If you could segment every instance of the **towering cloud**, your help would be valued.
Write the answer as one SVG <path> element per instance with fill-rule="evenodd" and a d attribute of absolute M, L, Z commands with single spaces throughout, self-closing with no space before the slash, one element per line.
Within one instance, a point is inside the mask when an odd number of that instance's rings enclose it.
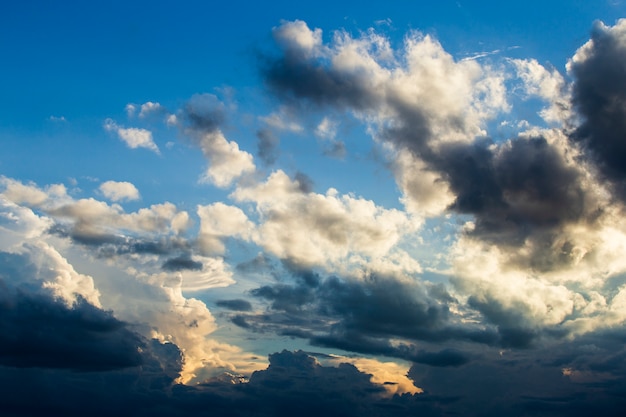
<path fill-rule="evenodd" d="M 626 20 L 621 20 L 613 27 L 608 27 L 601 22 L 596 22 L 593 27 L 591 39 L 579 49 L 568 64 L 568 69 L 576 79 L 573 90 L 573 101 L 583 120 L 574 135 L 574 139 L 582 144 L 589 156 L 597 165 L 603 176 L 613 183 L 620 199 L 624 200 L 626 191 L 624 180 L 626 173 L 626 168 L 623 162 L 626 158 L 626 64 L 624 60 L 626 53 Z"/>
<path fill-rule="evenodd" d="M 46 185 L 0 177 L 0 382 L 7 390 L 0 398 L 0 414 L 112 415 L 123 411 L 140 415 L 177 415 L 210 411 L 217 415 L 372 415 L 616 415 L 624 409 L 626 317 L 626 167 L 626 19 L 611 27 L 596 22 L 591 37 L 568 63 L 570 79 L 532 59 L 498 59 L 495 52 L 458 60 L 431 35 L 410 31 L 398 45 L 373 29 L 354 35 L 342 30 L 327 37 L 298 19 L 273 29 L 276 50 L 260 57 L 260 72 L 273 109 L 242 116 L 236 130 L 230 125 L 235 106 L 210 94 L 195 94 L 172 113 L 155 101 L 126 106 L 127 115 L 148 128 L 126 128 L 107 118 L 104 127 L 130 146 L 160 152 L 152 137 L 153 123 L 171 129 L 207 162 L 192 200 L 174 204 L 166 199 L 128 211 L 124 203 L 141 204 L 139 189 L 129 182 L 105 181 L 91 193 L 61 184 Z M 360 176 L 347 191 L 343 172 L 321 172 L 289 153 L 280 133 L 321 144 L 333 167 L 359 159 L 342 133 L 346 125 L 361 127 L 374 155 L 389 175 L 391 187 L 359 196 Z M 537 112 L 526 120 L 514 120 L 518 103 L 534 105 Z M 255 140 L 261 165 L 246 148 Z M 40 402 L 32 403 L 32 391 L 45 393 Z M 285 345 L 319 352 L 281 350 Z M 232 139 L 248 134 L 248 142 Z M 161 161 L 175 148 L 168 146 Z"/>

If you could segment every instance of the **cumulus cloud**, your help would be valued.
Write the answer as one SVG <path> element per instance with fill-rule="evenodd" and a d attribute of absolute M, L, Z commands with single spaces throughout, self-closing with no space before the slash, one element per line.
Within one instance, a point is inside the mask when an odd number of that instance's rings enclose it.
<path fill-rule="evenodd" d="M 48 297 L 20 292 L 8 287 L 3 279 L 0 284 L 4 288 L 0 302 L 0 364 L 13 367 L 35 367 L 69 369 L 75 371 L 96 371 L 111 370 L 142 365 L 141 348 L 145 346 L 144 339 L 127 329 L 126 325 L 107 313 L 82 300 L 69 307 Z"/>
<path fill-rule="evenodd" d="M 119 126 L 116 122 L 111 119 L 105 119 L 104 126 L 105 130 L 116 133 L 121 140 L 131 149 L 142 148 L 148 149 L 160 155 L 160 151 L 155 143 L 152 136 L 152 132 L 148 130 L 140 128 L 126 128 Z"/>
<path fill-rule="evenodd" d="M 225 246 L 223 240 L 228 237 L 240 237 L 244 239 L 249 239 L 255 227 L 253 223 L 249 221 L 246 215 L 240 208 L 220 203 L 216 203 L 206 206 L 198 206 L 197 213 L 200 219 L 200 231 L 198 237 L 199 245 L 204 252 L 210 254 L 212 253 L 223 254 L 225 250 Z"/>
<path fill-rule="evenodd" d="M 144 118 L 148 117 L 153 114 L 162 114 L 166 112 L 166 109 L 162 105 L 157 102 L 151 102 L 149 101 L 141 105 L 139 115 L 140 118 Z"/>
<path fill-rule="evenodd" d="M 505 75 L 472 61 L 455 61 L 432 36 L 413 33 L 406 38 L 403 51 L 393 51 L 386 38 L 371 31 L 357 39 L 343 32 L 336 32 L 330 45 L 322 45 L 318 30 L 312 32 L 302 21 L 274 29 L 277 42 L 284 50 L 280 57 L 267 57 L 261 68 L 270 89 L 289 103 L 305 100 L 317 106 L 330 106 L 349 111 L 372 126 L 375 137 L 399 149 L 398 159 L 402 159 L 402 149 L 409 149 L 414 157 L 425 162 L 425 170 L 413 170 L 402 161 L 395 163 L 395 172 L 408 204 L 415 208 L 420 207 L 421 195 L 413 192 L 442 186 L 433 182 L 444 183 L 436 172 L 418 180 L 420 171 L 439 171 L 428 165 L 441 144 L 471 142 L 477 137 L 485 135 L 486 121 L 509 108 L 504 87 Z M 317 39 L 316 42 L 286 42 L 288 35 L 298 39 Z M 435 206 L 427 204 L 427 213 Z M 414 187 L 419 180 L 423 185 Z"/>
<path fill-rule="evenodd" d="M 51 186 L 41 189 L 33 184 L 26 185 L 5 178 L 5 190 L 0 195 L 3 205 L 1 228 L 7 231 L 0 240 L 6 253 L 4 267 L 9 268 L 10 280 L 35 286 L 45 293 L 51 294 L 71 306 L 83 299 L 96 307 L 114 308 L 119 318 L 135 323 L 151 323 L 139 326 L 143 337 L 179 345 L 185 359 L 180 374 L 180 381 L 187 382 L 196 377 L 202 380 L 224 370 L 240 369 L 249 372 L 259 367 L 258 360 L 247 359 L 245 352 L 234 346 L 218 342 L 208 337 L 216 328 L 214 318 L 204 303 L 196 299 L 185 297 L 182 291 L 194 291 L 233 284 L 232 274 L 223 259 L 188 255 L 194 245 L 178 234 L 188 217 L 182 218 L 174 205 L 169 203 L 159 204 L 127 214 L 117 205 L 110 205 L 92 198 L 75 200 L 69 196 L 58 186 Z M 58 250 L 74 252 L 74 260 L 86 256 L 78 248 L 85 250 L 89 261 L 82 267 L 94 270 L 91 276 L 79 273 Z M 29 202 L 48 217 L 40 217 L 27 207 L 19 206 L 8 197 L 25 204 Z M 107 273 L 111 266 L 106 259 L 114 259 L 117 266 L 114 272 Z M 65 237 L 71 238 L 79 247 L 65 245 Z M 40 191 L 47 196 L 42 202 Z"/>
<path fill-rule="evenodd" d="M 575 81 L 569 86 L 558 72 L 531 60 L 512 60 L 501 66 L 477 60 L 455 60 L 433 37 L 415 32 L 406 37 L 403 48 L 393 51 L 387 39 L 371 31 L 355 37 L 338 30 L 329 43 L 323 43 L 320 30 L 311 30 L 304 22 L 291 22 L 273 30 L 281 54 L 265 57 L 260 69 L 270 90 L 287 105 L 347 111 L 367 124 L 367 128 L 389 159 L 407 210 L 419 216 L 433 217 L 448 213 L 468 217 L 448 258 L 452 266 L 448 272 L 455 289 L 468 303 L 462 308 L 477 311 L 498 335 L 485 340 L 507 346 L 527 347 L 544 337 L 557 338 L 603 327 L 593 316 L 600 314 L 609 326 L 622 321 L 618 288 L 605 289 L 606 278 L 624 272 L 624 264 L 612 255 L 622 245 L 624 228 L 618 219 L 623 208 L 612 200 L 610 187 L 621 193 L 619 136 L 623 119 L 620 86 L 623 79 L 623 20 L 611 28 L 597 22 L 590 40 L 575 55 L 567 66 Z M 538 97 L 547 104 L 540 115 L 554 127 L 530 129 L 499 141 L 489 138 L 488 123 L 509 111 L 512 93 L 506 89 L 514 81 L 522 85 L 523 98 Z"/>
<path fill-rule="evenodd" d="M 180 111 L 178 118 L 182 120 L 182 128 L 190 137 L 195 145 L 199 147 L 210 164 L 201 179 L 202 182 L 210 183 L 222 188 L 230 186 L 234 181 L 245 175 L 255 172 L 256 168 L 251 154 L 240 149 L 236 141 L 228 141 L 220 129 L 225 120 L 225 105 L 218 100 L 216 96 L 209 94 L 202 94 L 193 96 Z"/>
<path fill-rule="evenodd" d="M 575 78 L 573 89 L 573 103 L 584 120 L 572 138 L 585 148 L 589 156 L 597 165 L 604 178 L 613 183 L 620 199 L 624 200 L 625 191 L 624 180 L 626 172 L 623 162 L 626 157 L 626 146 L 623 139 L 626 129 L 626 108 L 623 103 L 626 92 L 626 65 L 623 60 L 626 55 L 626 20 L 622 19 L 614 27 L 608 27 L 601 22 L 595 22 L 590 40 L 577 51 L 568 64 L 568 69 Z"/>
<path fill-rule="evenodd" d="M 110 200 L 115 202 L 127 200 L 126 201 L 138 200 L 140 197 L 139 192 L 135 186 L 129 182 L 125 182 L 107 181 L 102 183 L 99 188 L 103 195 Z"/>
<path fill-rule="evenodd" d="M 572 81 L 534 60 L 454 59 L 433 36 L 411 31 L 398 49 L 373 29 L 354 36 L 339 30 L 325 43 L 320 29 L 312 29 L 303 21 L 285 22 L 272 30 L 279 53 L 261 57 L 261 71 L 267 87 L 280 100 L 277 110 L 259 119 L 258 156 L 267 166 L 277 162 L 279 142 L 274 132 L 305 133 L 302 115 L 313 114 L 311 135 L 326 141 L 328 154 L 345 155 L 344 143 L 336 140 L 338 121 L 350 116 L 363 124 L 396 180 L 404 210 L 387 208 L 365 198 L 331 189 L 318 193 L 312 178 L 293 168 L 291 176 L 279 168 L 261 180 L 252 155 L 226 136 L 228 107 L 212 94 L 195 95 L 167 119 L 201 151 L 209 164 L 201 180 L 223 188 L 232 187 L 228 203 L 212 201 L 187 214 L 168 201 L 127 213 L 117 202 L 140 198 L 133 184 L 108 181 L 99 190 L 112 203 L 76 197 L 61 184 L 41 186 L 0 178 L 0 288 L 0 374 L 12 394 L 0 400 L 6 409 L 27 410 L 24 380 L 45 392 L 86 393 L 81 414 L 98 404 L 122 404 L 149 414 L 157 403 L 161 415 L 209 407 L 218 414 L 472 415 L 579 414 L 617 415 L 623 408 L 626 311 L 623 140 L 626 21 L 612 27 L 597 22 L 590 39 L 567 64 Z M 289 337 L 292 343 L 343 351 L 346 356 L 284 351 L 270 355 L 267 370 L 259 356 L 213 338 L 221 320 L 229 320 L 252 338 Z M 518 130 L 498 138 L 488 130 L 506 116 L 515 100 L 541 99 L 543 126 L 503 121 Z M 158 150 L 149 130 L 121 127 L 108 118 L 104 126 L 133 148 Z M 246 292 L 213 298 L 221 314 L 215 317 L 203 301 L 188 294 L 234 284 L 236 276 Z M 126 106 L 130 118 L 165 112 L 157 102 Z M 424 239 L 437 223 L 450 229 L 444 246 L 424 244 Z M 234 241 L 259 255 L 231 269 Z M 96 373 L 80 377 L 93 384 L 79 391 L 67 372 Z M 70 415 L 79 413 L 45 398 L 43 403 Z M 94 388 L 105 383 L 113 389 L 99 395 Z M 49 382 L 62 374 L 60 389 Z M 200 221 L 197 230 L 191 227 L 193 215 Z"/>
<path fill-rule="evenodd" d="M 340 195 L 335 189 L 329 189 L 326 194 L 318 194 L 309 191 L 306 181 L 298 178 L 292 180 L 282 171 L 276 171 L 270 175 L 266 182 L 246 187 L 239 187 L 231 194 L 237 202 L 254 202 L 260 217 L 260 224 L 253 239 L 271 253 L 280 258 L 302 265 L 335 265 L 347 261 L 350 255 L 357 254 L 373 258 L 385 256 L 406 232 L 410 231 L 415 226 L 410 218 L 400 211 L 377 206 L 371 201 L 347 195 Z"/>

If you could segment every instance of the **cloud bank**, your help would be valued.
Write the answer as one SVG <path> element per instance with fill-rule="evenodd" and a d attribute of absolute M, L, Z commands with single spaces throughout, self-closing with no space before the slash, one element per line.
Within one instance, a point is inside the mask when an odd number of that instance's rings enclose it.
<path fill-rule="evenodd" d="M 276 50 L 260 56 L 259 71 L 275 110 L 253 119 L 259 165 L 251 152 L 233 138 L 229 117 L 237 109 L 212 94 L 196 94 L 173 111 L 156 102 L 126 105 L 127 117 L 175 129 L 181 140 L 204 157 L 207 166 L 198 173 L 201 186 L 218 188 L 224 200 L 205 202 L 189 210 L 165 200 L 130 212 L 119 203 L 140 200 L 140 190 L 128 181 L 106 181 L 89 197 L 62 184 L 43 185 L 0 177 L 0 380 L 6 389 L 0 407 L 6 415 L 37 415 L 54 410 L 63 415 L 109 415 L 122 410 L 140 415 L 175 415 L 209 409 L 220 415 L 474 415 L 617 415 L 624 405 L 626 293 L 626 226 L 624 219 L 624 139 L 626 135 L 626 19 L 611 26 L 595 23 L 590 40 L 573 53 L 565 75 L 532 59 L 455 59 L 433 36 L 411 31 L 398 46 L 374 29 L 354 35 L 339 30 L 328 36 L 298 20 L 283 23 L 272 31 Z M 315 176 L 284 165 L 278 133 L 310 134 L 310 140 L 333 144 L 321 153 L 342 158 L 351 156 L 338 131 L 337 120 L 352 120 L 373 144 L 397 186 L 400 202 L 396 208 L 332 187 L 320 192 Z M 147 128 L 126 128 L 108 118 L 103 124 L 129 147 L 161 153 Z M 541 103 L 534 120 L 513 120 L 516 105 L 534 100 Z M 252 350 L 255 340 L 272 341 L 268 362 Z M 286 341 L 323 352 L 287 351 L 277 346 Z M 219 334 L 245 334 L 238 345 L 220 340 Z M 209 309 L 209 294 L 219 288 L 225 290 Z M 33 391 L 46 394 L 34 405 Z M 498 135 L 498 127 L 512 132 Z"/>

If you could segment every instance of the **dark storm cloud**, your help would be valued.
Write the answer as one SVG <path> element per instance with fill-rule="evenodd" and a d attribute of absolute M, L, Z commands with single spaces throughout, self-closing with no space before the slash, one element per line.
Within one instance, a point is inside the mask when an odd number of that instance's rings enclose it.
<path fill-rule="evenodd" d="M 476 414 L 487 416 L 509 415 L 514 416 L 540 415 L 553 416 L 620 415 L 626 403 L 624 395 L 626 391 L 626 363 L 618 357 L 624 352 L 623 330 L 614 331 L 612 335 L 607 333 L 583 336 L 576 340 L 563 342 L 530 350 L 493 352 L 486 351 L 484 356 L 458 368 L 428 367 L 418 364 L 413 365 L 408 374 L 418 386 L 424 387 L 432 397 L 445 396 L 456 398 L 455 402 L 441 405 L 447 414 L 471 415 Z M 605 360 L 609 362 L 607 367 L 594 368 Z"/>
<path fill-rule="evenodd" d="M 168 271 L 194 270 L 202 270 L 203 266 L 201 262 L 194 261 L 187 255 L 183 255 L 178 257 L 169 259 L 162 264 L 162 269 Z"/>
<path fill-rule="evenodd" d="M 230 310 L 237 311 L 252 311 L 252 305 L 247 300 L 239 299 L 231 299 L 229 300 L 220 300 L 216 301 L 216 305 Z"/>
<path fill-rule="evenodd" d="M 575 79 L 573 87 L 573 99 L 575 107 L 583 118 L 583 122 L 573 136 L 587 151 L 591 159 L 596 162 L 603 176 L 615 185 L 622 200 L 626 200 L 626 137 L 626 23 L 622 21 L 612 28 L 608 28 L 598 21 L 592 30 L 590 43 L 581 49 L 577 55 L 583 55 L 572 60 L 570 69 Z"/>
<path fill-rule="evenodd" d="M 0 280 L 0 286 L 3 290 L 0 296 L 0 364 L 20 368 L 29 367 L 58 368 L 76 371 L 96 371 L 117 369 L 142 365 L 142 357 L 139 350 L 145 346 L 141 337 L 128 329 L 126 324 L 114 318 L 111 314 L 101 310 L 82 300 L 71 307 L 44 295 L 27 294 L 19 290 L 12 290 Z"/>
<path fill-rule="evenodd" d="M 262 129 L 257 132 L 257 136 L 258 140 L 257 145 L 258 148 L 257 153 L 259 157 L 266 165 L 271 165 L 275 163 L 278 158 L 279 154 L 279 140 L 276 136 L 271 130 L 267 129 Z"/>
<path fill-rule="evenodd" d="M 455 349 L 446 349 L 436 352 L 432 352 L 420 351 L 411 357 L 412 362 L 438 367 L 456 367 L 467 364 L 471 360 L 470 357 L 462 352 Z"/>
<path fill-rule="evenodd" d="M 580 221 L 590 209 L 585 206 L 585 192 L 580 184 L 581 178 L 579 171 L 566 164 L 559 152 L 542 137 L 512 139 L 494 150 L 487 141 L 469 145 L 449 145 L 433 158 L 432 164 L 449 183 L 456 197 L 451 209 L 460 213 L 474 215 L 476 220 L 474 235 L 497 243 L 519 245 L 534 234 L 557 229 L 567 223 Z"/>
<path fill-rule="evenodd" d="M 0 382 L 4 390 L 0 400 L 0 411 L 4 417 L 25 416 L 62 415 L 70 417 L 88 415 L 95 416 L 125 415 L 174 417 L 206 413 L 209 409 L 212 415 L 239 417 L 284 417 L 296 415 L 305 417 L 322 415 L 350 417 L 364 416 L 381 417 L 404 415 L 437 416 L 436 404 L 420 396 L 407 394 L 390 398 L 383 398 L 384 388 L 370 381 L 371 375 L 361 372 L 351 364 L 343 363 L 336 367 L 322 366 L 312 357 L 301 351 L 293 352 L 285 351 L 269 355 L 268 369 L 254 372 L 247 383 L 232 383 L 239 380 L 228 375 L 194 386 L 174 385 L 164 371 L 157 366 L 144 372 L 102 372 L 74 375 L 62 370 L 51 371 L 33 368 L 18 371 L 0 366 Z M 32 400 L 36 392 L 37 400 Z"/>
<path fill-rule="evenodd" d="M 468 304 L 482 313 L 488 321 L 497 325 L 501 345 L 505 347 L 522 348 L 529 348 L 541 334 L 541 329 L 535 327 L 525 316 L 525 311 L 521 311 L 505 307 L 500 300 L 494 297 L 485 296 L 481 297 L 474 296 L 470 296 L 468 300 Z"/>
<path fill-rule="evenodd" d="M 447 351 L 437 354 L 425 353 L 412 343 L 423 341 L 436 343 L 453 340 L 468 341 L 500 347 L 506 341 L 503 335 L 498 333 L 497 328 L 455 324 L 449 309 L 456 301 L 440 286 L 433 285 L 428 287 L 400 282 L 394 279 L 372 275 L 363 281 L 344 280 L 333 276 L 325 278 L 311 272 L 291 270 L 294 280 L 292 284 L 284 282 L 263 286 L 252 291 L 252 295 L 269 302 L 269 312 L 237 315 L 236 324 L 254 331 L 267 332 L 308 339 L 311 344 L 367 354 L 381 354 L 413 361 L 436 363 L 439 359 L 441 367 L 449 359 L 449 366 L 456 366 L 470 359 L 459 352 Z M 404 339 L 408 343 L 400 344 L 390 343 L 395 339 Z"/>
<path fill-rule="evenodd" d="M 91 231 L 87 232 L 78 227 L 64 225 L 57 223 L 49 230 L 51 234 L 66 238 L 70 238 L 74 243 L 94 248 L 96 256 L 103 258 L 111 258 L 116 256 L 132 254 L 174 255 L 182 251 L 189 251 L 193 244 L 183 239 L 166 238 L 152 239 L 142 237 L 130 236 L 123 236 L 104 233 L 95 233 Z M 181 260 L 185 257 L 181 255 L 178 257 L 169 259 L 175 263 L 176 259 Z"/>

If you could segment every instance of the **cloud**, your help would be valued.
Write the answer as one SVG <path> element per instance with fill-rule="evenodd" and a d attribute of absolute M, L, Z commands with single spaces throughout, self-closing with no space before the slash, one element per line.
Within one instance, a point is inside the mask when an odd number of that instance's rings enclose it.
<path fill-rule="evenodd" d="M 216 305 L 224 308 L 235 311 L 251 311 L 252 307 L 251 303 L 246 300 L 240 299 L 234 299 L 230 300 L 217 300 Z"/>
<path fill-rule="evenodd" d="M 467 143 L 485 134 L 486 121 L 509 108 L 505 94 L 504 75 L 472 61 L 457 62 L 430 36 L 415 32 L 406 37 L 403 51 L 393 52 L 386 38 L 371 31 L 356 39 L 343 32 L 336 32 L 332 44 L 321 45 L 321 36 L 312 37 L 313 32 L 302 21 L 274 29 L 277 42 L 283 49 L 279 57 L 266 57 L 260 67 L 268 87 L 288 104 L 294 106 L 305 101 L 321 108 L 328 106 L 352 112 L 356 117 L 367 122 L 376 138 L 393 146 L 389 150 L 401 160 L 405 148 L 411 151 L 414 158 L 425 161 L 424 170 L 414 170 L 402 160 L 395 164 L 395 172 L 408 205 L 419 211 L 421 195 L 414 192 L 446 186 L 428 160 L 442 143 Z M 289 36 L 320 39 L 319 41 L 302 44 L 296 41 L 288 42 L 284 40 Z M 434 207 L 446 208 L 439 205 L 428 204 L 426 210 L 429 215 Z M 423 171 L 427 173 L 427 179 L 418 179 Z M 412 186 L 419 181 L 423 184 L 418 187 Z"/>
<path fill-rule="evenodd" d="M 0 290 L 0 365 L 0 383 L 5 389 L 0 408 L 14 414 L 43 414 L 51 409 L 64 415 L 113 414 L 120 403 L 129 413 L 171 415 L 209 409 L 220 415 L 529 415 L 618 415 L 624 409 L 625 375 L 626 270 L 622 155 L 625 22 L 610 27 L 597 22 L 590 41 L 577 51 L 568 66 L 572 81 L 534 60 L 455 60 L 434 37 L 411 31 L 398 49 L 372 29 L 354 36 L 338 30 L 325 42 L 320 31 L 301 21 L 284 22 L 272 31 L 279 51 L 260 60 L 266 86 L 281 100 L 276 110 L 260 120 L 258 155 L 269 166 L 278 160 L 278 141 L 273 132 L 303 133 L 303 117 L 311 116 L 311 136 L 328 140 L 327 153 L 344 154 L 346 145 L 336 140 L 336 121 L 348 116 L 363 124 L 395 178 L 404 209 L 389 209 L 365 198 L 330 188 L 318 193 L 312 178 L 293 168 L 290 175 L 278 168 L 262 180 L 251 155 L 226 137 L 228 107 L 212 94 L 195 95 L 167 119 L 203 153 L 208 164 L 202 180 L 230 190 L 229 203 L 212 201 L 189 214 L 168 201 L 128 212 L 116 202 L 140 197 L 130 183 L 105 182 L 99 190 L 111 203 L 69 192 L 62 184 L 39 185 L 0 178 Z M 293 345 L 316 346 L 349 356 L 284 351 L 270 355 L 268 368 L 258 355 L 216 340 L 231 323 L 261 346 L 276 346 L 277 337 Z M 104 126 L 131 146 L 158 150 L 148 130 L 122 127 L 108 119 Z M 512 102 L 540 99 L 541 126 L 508 120 Z M 221 315 L 214 317 L 198 291 L 231 285 L 226 299 L 214 296 Z M 157 102 L 126 106 L 130 116 L 144 117 L 165 111 Z M 489 130 L 503 123 L 517 130 L 504 137 Z M 433 244 L 428 238 L 442 230 L 446 234 Z M 197 229 L 191 227 L 194 215 L 200 222 Z M 32 403 L 34 390 L 42 399 Z"/>
<path fill-rule="evenodd" d="M 334 139 L 337 133 L 337 123 L 326 117 L 324 117 L 315 130 L 315 134 L 319 137 L 325 139 L 330 139 L 330 140 Z"/>
<path fill-rule="evenodd" d="M 226 110 L 224 105 L 214 94 L 194 94 L 187 102 L 181 110 L 180 114 L 186 123 L 189 129 L 206 133 L 214 133 L 222 126 L 226 119 Z"/>
<path fill-rule="evenodd" d="M 198 206 L 197 213 L 200 220 L 200 231 L 198 235 L 198 242 L 201 250 L 208 254 L 223 254 L 225 251 L 225 246 L 223 240 L 228 237 L 240 237 L 244 239 L 250 239 L 251 235 L 255 228 L 255 226 L 240 208 L 224 204 L 220 202 L 205 206 Z"/>
<path fill-rule="evenodd" d="M 254 202 L 260 217 L 260 223 L 252 239 L 275 256 L 302 265 L 336 265 L 345 262 L 352 255 L 357 254 L 367 257 L 384 257 L 400 239 L 403 235 L 414 228 L 412 220 L 399 210 L 387 209 L 377 206 L 371 201 L 346 195 L 340 195 L 335 189 L 329 189 L 326 194 L 311 193 L 309 181 L 301 176 L 293 180 L 280 170 L 271 174 L 265 183 L 238 188 L 231 194 L 236 202 Z"/>
<path fill-rule="evenodd" d="M 162 264 L 162 269 L 169 271 L 194 270 L 203 270 L 203 264 L 194 260 L 187 256 L 179 256 L 181 257 L 171 258 Z"/>
<path fill-rule="evenodd" d="M 383 355 L 409 361 L 428 364 L 432 366 L 461 366 L 471 361 L 473 356 L 456 349 L 445 349 L 441 351 L 426 351 L 418 346 L 424 343 L 478 343 L 490 346 L 500 346 L 505 341 L 497 328 L 468 320 L 458 312 L 463 308 L 460 302 L 451 296 L 444 286 L 420 282 L 407 276 L 384 276 L 372 274 L 357 278 L 324 277 L 312 271 L 294 268 L 291 282 L 287 274 L 278 272 L 280 282 L 261 286 L 251 291 L 252 295 L 268 303 L 268 311 L 240 312 L 232 316 L 233 324 L 257 332 L 271 332 L 280 335 L 306 339 L 313 345 L 372 355 Z"/>
<path fill-rule="evenodd" d="M 220 415 L 246 417 L 254 415 L 275 416 L 297 415 L 308 416 L 326 414 L 350 417 L 363 415 L 383 417 L 401 414 L 437 415 L 435 406 L 416 395 L 407 394 L 389 398 L 383 384 L 373 381 L 377 376 L 384 377 L 382 364 L 357 363 L 366 367 L 377 367 L 375 375 L 367 374 L 348 362 L 338 362 L 334 366 L 322 365 L 315 358 L 301 351 L 283 351 L 269 355 L 270 366 L 253 374 L 248 383 L 241 383 L 241 376 L 226 373 L 203 384 L 185 387 L 173 385 L 167 371 L 159 366 L 159 360 L 169 355 L 170 345 L 152 345 L 153 359 L 144 373 L 126 371 L 90 373 L 72 377 L 60 371 L 52 373 L 36 369 L 28 369 L 15 372 L 8 370 L 0 374 L 0 382 L 14 382 L 6 386 L 8 395 L 0 398 L 0 407 L 11 415 L 41 415 L 53 408 L 67 416 L 91 415 L 102 416 L 114 414 L 122 402 L 125 411 L 140 415 L 156 414 L 169 417 L 179 415 L 181 408 L 189 412 L 201 412 L 208 407 Z M 37 402 L 32 401 L 32 389 L 42 394 Z M 100 389 L 103 384 L 110 387 L 105 390 Z"/>
<path fill-rule="evenodd" d="M 612 27 L 607 27 L 601 22 L 596 22 L 592 30 L 591 39 L 577 51 L 568 64 L 568 70 L 576 78 L 573 87 L 573 104 L 584 120 L 573 136 L 574 140 L 582 145 L 591 160 L 595 162 L 603 177 L 613 183 L 620 199 L 624 202 L 625 190 L 624 180 L 626 172 L 623 162 L 626 157 L 626 146 L 623 140 L 626 129 L 626 109 L 623 103 L 626 95 L 626 65 L 623 60 L 626 55 L 626 20 L 621 19 Z"/>
<path fill-rule="evenodd" d="M 260 117 L 260 120 L 270 127 L 276 129 L 280 131 L 285 131 L 290 132 L 299 133 L 304 131 L 304 127 L 298 123 L 295 115 L 286 107 L 281 107 L 278 112 L 271 113 L 270 115 L 264 117 Z"/>
<path fill-rule="evenodd" d="M 200 94 L 192 96 L 178 114 L 176 118 L 181 120 L 180 126 L 189 137 L 194 145 L 198 146 L 209 163 L 207 170 L 201 178 L 201 182 L 210 183 L 222 188 L 228 187 L 239 178 L 245 175 L 254 173 L 256 169 L 252 154 L 240 149 L 236 142 L 227 140 L 221 129 L 226 117 L 225 106 L 216 96 L 209 94 Z"/>
<path fill-rule="evenodd" d="M 135 104 L 129 103 L 125 106 L 125 110 L 127 114 L 127 117 L 132 118 L 130 117 L 134 117 L 137 107 Z"/>
<path fill-rule="evenodd" d="M 70 307 L 43 296 L 7 289 L 6 282 L 0 281 L 3 291 L 0 302 L 0 364 L 12 367 L 34 367 L 68 369 L 75 371 L 100 371 L 139 366 L 143 363 L 141 349 L 145 347 L 145 341 L 138 335 L 128 330 L 126 324 L 119 321 L 109 314 L 80 299 Z"/>
<path fill-rule="evenodd" d="M 547 102 L 548 106 L 540 111 L 540 115 L 549 123 L 560 123 L 564 122 L 571 123 L 572 113 L 570 86 L 565 81 L 562 75 L 554 68 L 548 69 L 543 66 L 533 59 L 527 60 L 515 59 L 511 61 L 515 67 L 519 76 L 522 80 L 525 91 L 528 96 L 536 96 L 541 98 Z"/>
<path fill-rule="evenodd" d="M 266 165 L 271 165 L 275 163 L 279 155 L 279 151 L 278 147 L 279 143 L 279 139 L 268 129 L 262 129 L 257 132 L 258 143 L 257 144 L 258 149 L 257 153 L 259 157 Z"/>
<path fill-rule="evenodd" d="M 151 132 L 145 129 L 139 128 L 123 128 L 111 119 L 105 119 L 104 126 L 105 130 L 116 133 L 121 140 L 126 143 L 127 146 L 132 149 L 141 148 L 146 148 L 160 155 L 160 150 L 154 142 Z"/>
<path fill-rule="evenodd" d="M 193 244 L 178 234 L 181 222 L 186 223 L 188 218 L 182 218 L 174 205 L 168 203 L 141 209 L 134 213 L 126 213 L 117 205 L 109 205 L 91 198 L 74 200 L 58 187 L 51 186 L 41 189 L 34 185 L 25 185 L 6 178 L 4 191 L 0 196 L 3 203 L 0 224 L 4 232 L 0 240 L 9 260 L 3 263 L 3 268 L 10 268 L 11 280 L 40 288 L 44 292 L 51 293 L 70 306 L 82 297 L 97 307 L 114 308 L 117 317 L 127 322 L 143 323 L 138 330 L 147 339 L 157 338 L 161 343 L 175 343 L 185 353 L 180 379 L 186 382 L 196 377 L 202 380 L 225 370 L 241 369 L 250 372 L 259 367 L 259 360 L 251 360 L 242 350 L 228 344 L 220 343 L 208 337 L 216 328 L 213 316 L 202 301 L 183 296 L 183 291 L 193 291 L 233 284 L 232 274 L 223 259 L 198 256 L 187 258 Z M 82 268 L 92 271 L 92 275 L 79 274 L 59 251 L 72 253 L 74 261 L 79 260 Z M 34 202 L 39 212 L 47 217 L 39 217 L 30 209 L 9 201 L 7 197 Z M 42 196 L 37 191 L 46 194 L 45 201 L 31 196 Z M 66 237 L 70 237 L 76 245 L 67 245 Z M 114 266 L 106 260 L 114 260 Z"/>
<path fill-rule="evenodd" d="M 388 40 L 372 31 L 354 37 L 342 31 L 335 32 L 329 43 L 323 43 L 320 30 L 311 30 L 302 22 L 291 22 L 273 30 L 280 54 L 265 56 L 260 69 L 268 88 L 285 104 L 296 110 L 312 107 L 317 111 L 345 111 L 366 124 L 368 132 L 381 146 L 403 195 L 402 201 L 409 212 L 421 217 L 457 215 L 460 226 L 452 234 L 455 240 L 447 257 L 451 267 L 446 271 L 459 298 L 467 300 L 450 320 L 476 313 L 498 333 L 496 339 L 484 332 L 484 342 L 526 348 L 542 341 L 579 334 L 623 322 L 621 311 L 621 288 L 605 287 L 608 276 L 617 277 L 626 270 L 624 263 L 613 255 L 623 244 L 624 228 L 619 218 L 624 207 L 611 196 L 613 188 L 621 195 L 619 132 L 623 131 L 622 93 L 624 42 L 622 20 L 613 27 L 596 24 L 591 40 L 578 51 L 567 67 L 575 81 L 569 86 L 561 75 L 533 60 L 510 60 L 499 66 L 490 61 L 456 60 L 431 36 L 415 32 L 406 37 L 402 48 L 391 51 Z M 522 100 L 537 96 L 546 104 L 540 114 L 550 126 L 522 131 L 500 141 L 489 137 L 489 123 L 509 112 L 514 92 L 507 89 L 521 83 Z M 325 335 L 323 343 L 357 347 L 337 335 Z M 273 294 L 267 290 L 263 294 L 289 300 L 288 292 Z M 376 341 L 371 348 L 379 352 L 387 348 Z"/>
<path fill-rule="evenodd" d="M 149 115 L 157 114 L 157 115 L 166 113 L 167 111 L 162 105 L 157 102 L 151 102 L 149 101 L 141 105 L 139 115 L 140 118 L 145 118 L 151 116 Z"/>
<path fill-rule="evenodd" d="M 139 192 L 135 186 L 132 183 L 126 182 L 106 181 L 100 185 L 99 189 L 105 197 L 114 202 L 128 200 L 126 201 L 138 200 L 140 197 Z"/>

